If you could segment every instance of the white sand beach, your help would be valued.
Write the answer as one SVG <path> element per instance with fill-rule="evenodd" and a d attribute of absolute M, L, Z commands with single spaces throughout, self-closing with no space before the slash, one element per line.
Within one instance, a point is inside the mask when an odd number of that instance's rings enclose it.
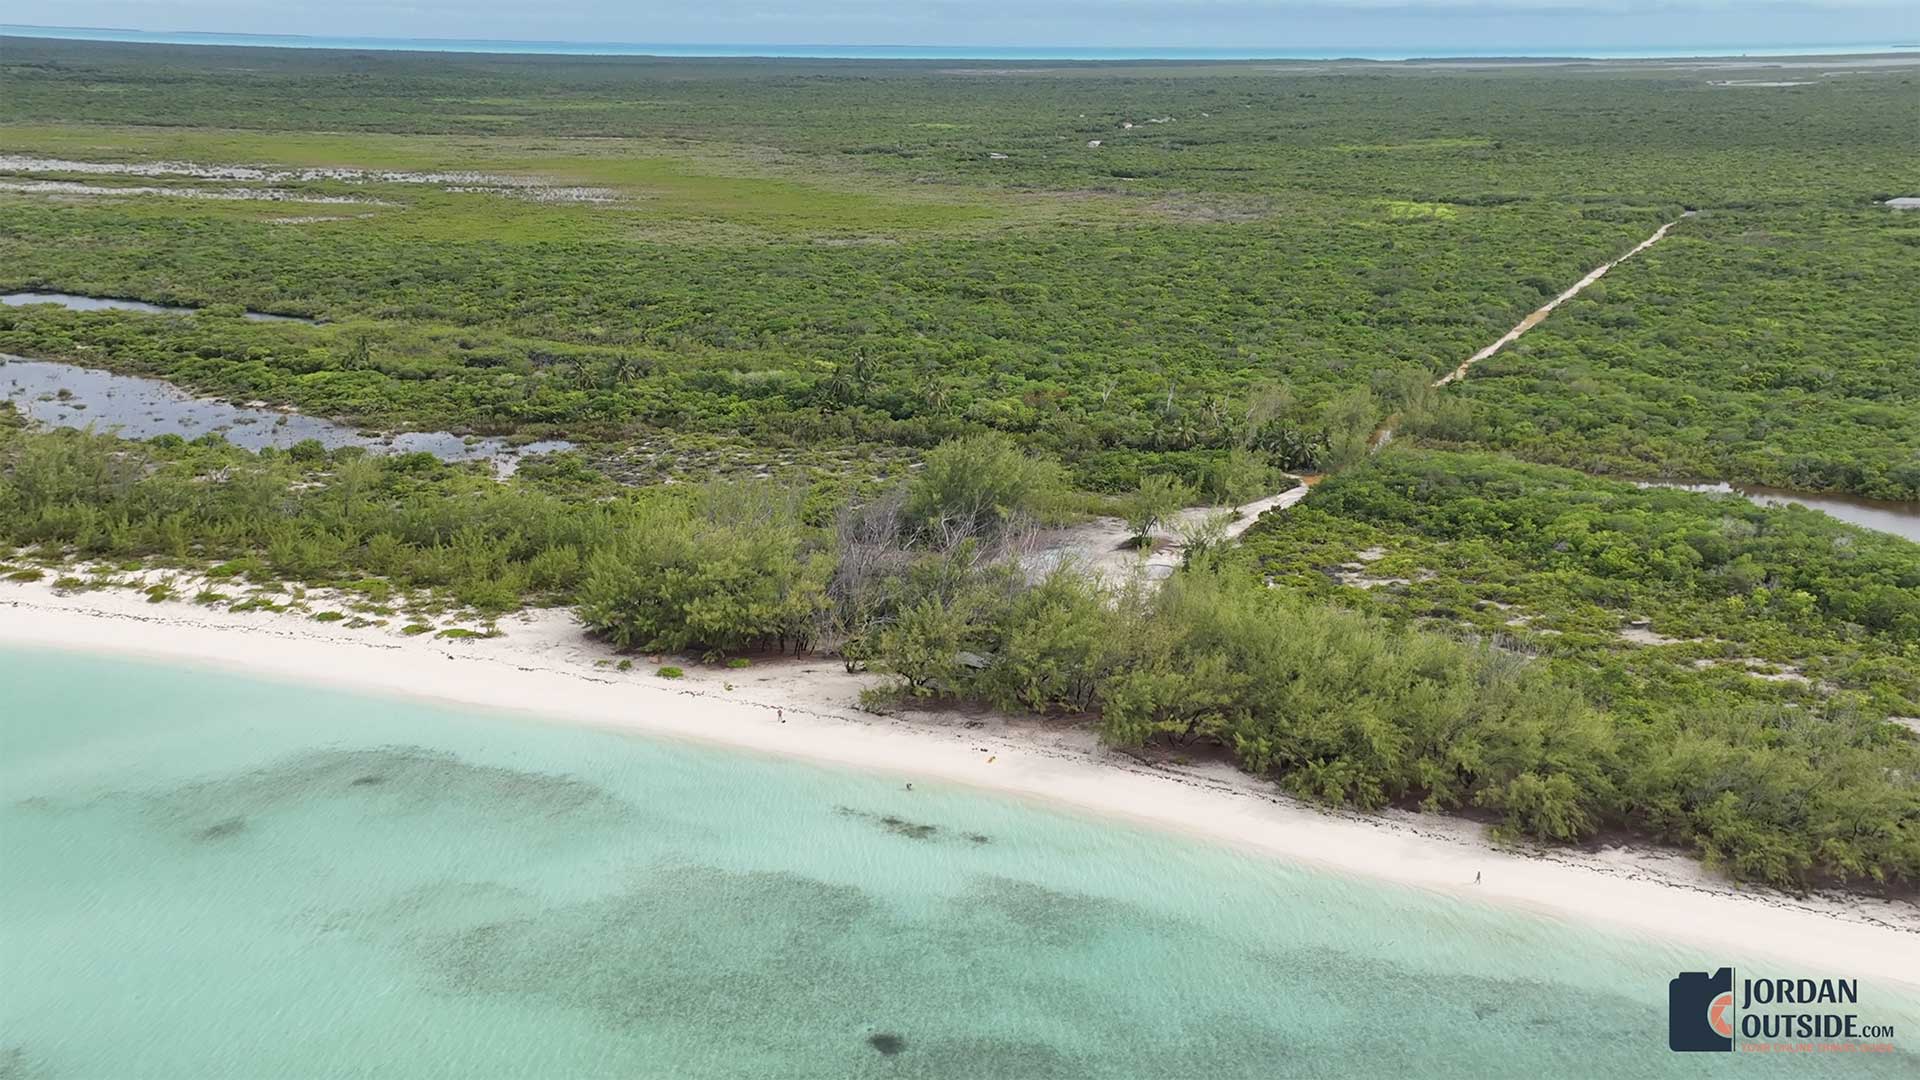
<path fill-rule="evenodd" d="M 116 590 L 60 594 L 44 583 L 0 582 L 0 646 L 39 646 L 215 666 L 264 677 L 529 714 L 977 788 L 1194 835 L 1321 870 L 1371 878 L 1697 948 L 1702 964 L 1736 955 L 1920 989 L 1920 904 L 1853 897 L 1799 897 L 1734 887 L 1679 853 L 1637 849 L 1539 851 L 1498 846 L 1474 823 L 1428 815 L 1333 813 L 1297 802 L 1225 765 L 1160 766 L 1102 749 L 1087 729 L 974 712 L 876 716 L 854 704 L 866 677 L 848 676 L 834 659 L 764 661 L 744 669 L 693 667 L 681 681 L 662 680 L 643 656 L 625 673 L 610 665 L 616 654 L 584 636 L 565 611 L 542 611 L 503 619 L 499 638 L 450 640 L 325 624 L 296 613 L 229 613 L 178 602 L 151 604 L 140 593 Z"/>

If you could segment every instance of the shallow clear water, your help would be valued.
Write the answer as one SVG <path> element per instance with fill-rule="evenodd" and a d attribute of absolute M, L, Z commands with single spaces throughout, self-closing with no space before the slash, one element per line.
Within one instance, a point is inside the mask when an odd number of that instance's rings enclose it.
<path fill-rule="evenodd" d="M 363 435 L 354 428 L 325 419 L 266 407 L 241 405 L 193 395 L 161 379 L 120 374 L 63 363 L 0 354 L 0 399 L 12 401 L 27 419 L 48 426 L 114 431 L 126 438 L 141 440 L 172 434 L 189 440 L 217 432 L 234 445 L 255 451 L 269 447 L 285 449 L 305 440 L 316 440 L 326 447 L 360 446 L 377 453 L 425 452 L 447 461 L 489 461 L 503 474 L 511 474 L 521 457 L 566 450 L 575 445 L 565 440 L 546 440 L 515 446 L 500 438 L 471 439 L 449 432 L 407 432 L 388 435 Z"/>
<path fill-rule="evenodd" d="M 391 1076 L 1208 1077 L 1914 1075 L 1913 1056 L 1673 1055 L 1665 1048 L 1665 984 L 1677 971 L 1740 961 L 1620 938 L 1414 892 L 1310 874 L 1199 843 L 966 792 L 548 723 L 62 653 L 0 650 L 0 1075 L 64 1077 Z"/>

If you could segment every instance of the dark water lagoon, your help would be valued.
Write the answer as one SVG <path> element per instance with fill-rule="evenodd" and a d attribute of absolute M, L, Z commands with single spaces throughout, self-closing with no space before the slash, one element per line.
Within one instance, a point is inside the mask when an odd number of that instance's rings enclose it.
<path fill-rule="evenodd" d="M 27 291 L 0 295 L 0 304 L 8 306 L 26 306 L 40 304 L 56 304 L 72 310 L 85 311 L 112 310 L 154 314 L 189 315 L 197 313 L 200 309 L 185 306 L 165 305 L 127 299 L 92 297 L 66 293 Z M 248 310 L 242 315 L 246 320 L 268 322 L 296 322 L 312 324 L 319 321 L 308 317 L 274 314 Z"/>
<path fill-rule="evenodd" d="M 1920 542 L 1920 503 L 1873 500 L 1831 493 L 1811 493 L 1760 486 L 1698 481 L 1684 482 L 1636 481 L 1637 486 L 1676 489 L 1708 494 L 1737 495 L 1756 505 L 1771 507 L 1799 505 L 1825 513 L 1837 519 L 1865 528 Z"/>
<path fill-rule="evenodd" d="M 59 362 L 33 360 L 0 353 L 0 396 L 12 402 L 30 421 L 47 426 L 117 431 L 124 438 L 143 440 L 170 434 L 191 440 L 215 432 L 237 446 L 256 451 L 270 447 L 284 449 L 311 439 L 330 449 L 356 445 L 381 454 L 425 452 L 447 461 L 488 461 L 503 474 L 510 474 L 522 457 L 571 449 L 574 444 L 564 440 L 545 440 L 517 446 L 497 437 L 474 438 L 447 432 L 411 432 L 371 436 L 334 421 L 262 405 L 239 404 L 196 396 L 161 379 L 118 374 Z"/>

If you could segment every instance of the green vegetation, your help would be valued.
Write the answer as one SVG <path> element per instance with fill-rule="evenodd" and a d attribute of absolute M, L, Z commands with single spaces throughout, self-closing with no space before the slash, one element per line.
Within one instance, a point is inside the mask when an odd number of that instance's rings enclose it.
<path fill-rule="evenodd" d="M 1565 842 L 1617 827 L 1689 844 L 1739 876 L 1790 885 L 1829 878 L 1913 882 L 1920 868 L 1920 743 L 1884 717 L 1920 703 L 1920 565 L 1912 545 L 1821 518 L 1683 492 L 1642 490 L 1497 458 L 1392 450 L 1326 481 L 1309 503 L 1264 522 L 1244 550 L 1204 552 L 1163 589 L 1103 590 L 1070 569 L 1031 581 L 1005 545 L 1025 533 L 1025 512 L 930 513 L 965 475 L 964 493 L 1014 490 L 1037 466 L 988 438 L 949 444 L 907 485 L 865 491 L 822 519 L 807 496 L 761 484 L 625 491 L 557 469 L 499 484 L 471 468 L 415 457 L 246 455 L 214 440 L 129 445 L 101 435 L 15 432 L 0 436 L 0 539 L 51 560 L 145 558 L 255 584 L 283 578 L 429 606 L 437 592 L 489 613 L 537 599 L 577 600 L 581 621 L 624 648 L 660 652 L 822 648 L 897 677 L 909 696 L 971 698 L 1043 714 L 1094 714 L 1111 743 L 1211 744 L 1305 796 L 1369 808 L 1398 803 L 1495 812 L 1511 834 Z M 1321 568 L 1356 555 L 1370 545 L 1369 574 L 1409 568 L 1402 587 L 1360 590 L 1338 585 Z M 1685 639 L 1635 647 L 1616 633 L 1632 612 Z M 1807 671 L 1806 682 L 1754 678 L 1746 658 Z M 1502 631 L 1486 626 L 1490 613 L 1527 625 Z"/>
<path fill-rule="evenodd" d="M 1920 367 L 1913 344 L 1920 340 L 1920 308 L 1897 282 L 1910 272 L 1920 246 L 1920 222 L 1877 207 L 1712 212 L 1697 218 L 1559 311 L 1510 350 L 1480 365 L 1461 389 L 1465 401 L 1410 428 L 1436 444 L 1492 446 L 1589 471 L 1645 476 L 1723 477 L 1803 490 L 1842 490 L 1885 499 L 1914 499 L 1920 492 Z"/>
<path fill-rule="evenodd" d="M 42 434 L 0 431 L 0 544 L 41 549 L 58 558 L 110 564 L 132 557 L 167 565 L 205 570 L 211 579 L 338 588 L 380 600 L 397 593 L 433 593 L 485 615 L 498 615 L 530 601 L 564 601 L 582 577 L 582 553 L 609 542 L 627 505 L 567 499 L 534 483 L 499 485 L 476 469 L 446 465 L 424 455 L 378 458 L 347 450 L 319 460 L 298 460 L 287 454 L 252 455 L 213 440 L 181 445 L 137 444 L 75 432 Z"/>
<path fill-rule="evenodd" d="M 1056 462 L 1025 453 L 1008 438 L 996 435 L 983 435 L 951 442 L 928 453 L 903 508 L 910 527 L 926 532 L 974 534 L 1001 530 L 1020 519 L 1039 520 L 1058 515 L 1065 500 L 1065 484 Z"/>
<path fill-rule="evenodd" d="M 596 203 L 527 197 L 497 186 L 312 177 L 278 182 L 294 193 L 380 199 L 391 206 L 0 194 L 0 283 L 205 306 L 191 319 L 33 308 L 0 310 L 0 350 L 162 375 L 202 390 L 279 402 L 369 425 L 576 437 L 615 475 L 631 447 L 727 437 L 761 460 L 839 452 L 839 467 L 989 429 L 1062 459 L 1079 487 L 1124 493 L 1150 473 L 1205 487 L 1236 447 L 1296 471 L 1345 465 L 1406 388 L 1449 369 L 1554 292 L 1691 205 L 1708 210 L 1537 335 L 1569 334 L 1469 381 L 1470 411 L 1425 428 L 1434 438 L 1641 475 L 1668 471 L 1895 496 L 1915 495 L 1911 367 L 1894 344 L 1914 336 L 1900 269 L 1918 223 L 1871 205 L 1899 187 L 1910 72 L 1897 68 L 1774 93 L 1730 93 L 1681 68 L 1449 71 L 1381 65 L 1000 65 L 986 78 L 950 64 L 379 56 L 260 50 L 243 71 L 205 49 L 11 40 L 0 63 L 0 148 L 70 160 L 462 172 L 602 193 Z M 241 308 L 324 317 L 324 325 L 245 322 Z M 125 185 L 127 178 L 54 171 L 19 178 Z M 1287 407 L 1251 421 L 1254 404 L 1279 392 Z M 139 185 L 221 186 L 192 178 L 137 178 Z M 485 109 L 448 108 L 481 90 Z"/>
<path fill-rule="evenodd" d="M 1245 539 L 1240 557 L 1269 582 L 1293 594 L 1330 598 L 1402 621 L 1418 620 L 1484 637 L 1507 636 L 1566 664 L 1615 709 L 1648 700 L 1700 705 L 1743 689 L 1813 705 L 1820 699 L 1806 683 L 1724 677 L 1747 657 L 1801 670 L 1810 680 L 1865 698 L 1882 713 L 1920 715 L 1920 550 L 1910 541 L 1845 526 L 1820 513 L 1797 508 L 1763 509 L 1741 499 L 1635 487 L 1493 456 L 1393 450 L 1327 480 L 1301 506 L 1262 521 Z M 1605 670 L 1617 658 L 1634 666 L 1618 673 Z M 1657 648 L 1622 638 L 1637 632 Z"/>
<path fill-rule="evenodd" d="M 581 590 L 579 612 L 582 623 L 622 648 L 672 653 L 698 647 L 713 657 L 749 649 L 805 650 L 812 644 L 820 614 L 827 609 L 826 589 L 833 570 L 832 558 L 808 543 L 795 505 L 757 492 L 713 489 L 695 505 L 656 503 L 639 505 L 612 542 L 593 555 Z"/>
<path fill-rule="evenodd" d="M 1103 734 L 1116 745 L 1213 743 L 1304 796 L 1369 807 L 1398 803 L 1495 811 L 1510 833 L 1563 842 L 1618 828 L 1688 845 L 1735 876 L 1787 885 L 1824 880 L 1920 881 L 1920 742 L 1886 716 L 1920 711 L 1920 562 L 1911 543 L 1852 530 L 1809 512 L 1779 512 L 1677 491 L 1650 492 L 1497 459 L 1395 452 L 1332 479 L 1303 506 L 1268 519 L 1244 553 L 1191 567 L 1162 590 L 1105 595 L 1080 576 L 1062 573 L 1025 588 L 991 566 L 904 603 L 869 658 L 915 696 L 979 697 L 1006 709 L 1098 714 Z M 1390 543 L 1398 552 L 1361 565 L 1376 575 L 1407 566 L 1415 577 L 1370 590 L 1335 584 L 1331 566 Z M 1604 605 L 1648 614 L 1660 629 L 1714 636 L 1642 647 L 1618 636 L 1624 618 Z M 1745 656 L 1818 673 L 1807 680 L 1756 677 Z M 1289 588 L 1259 588 L 1249 566 Z"/>
<path fill-rule="evenodd" d="M 1413 800 L 1431 808 L 1485 807 L 1500 813 L 1512 833 L 1563 841 L 1587 835 L 1606 819 L 1615 799 L 1608 767 L 1615 736 L 1605 719 L 1571 691 L 1509 656 L 1320 605 L 1303 605 L 1211 570 L 1191 570 L 1157 593 L 1129 593 L 1116 605 L 1077 575 L 1060 574 L 1009 596 L 989 587 L 965 602 L 917 608 L 882 645 L 880 664 L 903 675 L 913 689 L 981 696 L 1002 706 L 1041 712 L 1099 711 L 1105 738 L 1124 747 L 1164 738 L 1178 745 L 1218 743 L 1250 771 L 1273 776 L 1302 796 L 1372 808 Z M 955 661 L 963 650 L 983 657 L 976 666 Z"/>
<path fill-rule="evenodd" d="M 1920 552 L 1909 542 L 1843 526 L 1814 511 L 1760 509 L 1740 500 L 1592 481 L 1577 474 L 1485 456 L 1392 452 L 1327 481 L 1306 504 L 1261 522 L 1238 558 L 1290 596 L 1319 596 L 1409 625 L 1461 634 L 1522 655 L 1605 711 L 1618 728 L 1620 819 L 1628 826 L 1692 845 L 1740 875 L 1778 882 L 1823 873 L 1913 878 L 1920 794 L 1914 780 L 1916 741 L 1888 715 L 1920 716 Z"/>
<path fill-rule="evenodd" d="M 1149 542 L 1152 531 L 1162 525 L 1167 517 L 1186 504 L 1193 492 L 1172 478 L 1161 474 L 1142 476 L 1137 488 L 1123 497 L 1124 517 L 1136 543 L 1142 545 Z"/>
<path fill-rule="evenodd" d="M 1808 513 L 1631 486 L 1574 473 L 1726 479 L 1903 499 L 1920 495 L 1920 314 L 1908 297 L 1920 219 L 1874 205 L 1910 180 L 1911 67 L 1730 94 L 1680 65 L 1465 70 L 1382 64 L 996 64 L 721 61 L 253 52 L 8 40 L 0 54 L 0 154 L 88 162 L 262 166 L 291 202 L 0 190 L 0 287 L 130 297 L 200 308 L 183 316 L 0 307 L 0 351 L 156 376 L 200 391 L 290 405 L 367 427 L 576 439 L 581 452 L 530 459 L 505 483 L 476 466 L 305 446 L 253 456 L 221 441 L 34 432 L 0 407 L 0 574 L 93 589 L 148 570 L 149 595 L 464 640 L 521 605 L 572 605 L 587 628 L 628 652 L 723 658 L 811 649 L 890 676 L 895 697 L 967 700 L 1094 723 L 1113 745 L 1217 752 L 1305 797 L 1368 808 L 1399 804 L 1492 816 L 1507 834 L 1560 843 L 1627 834 L 1687 845 L 1739 877 L 1777 883 L 1920 883 L 1920 739 L 1888 718 L 1920 716 L 1920 548 Z M 1307 501 L 1227 545 L 1217 524 L 1186 539 L 1184 568 L 1165 586 L 1109 589 L 1026 558 L 1038 529 L 1099 510 L 1146 539 L 1192 498 L 1234 505 L 1271 491 L 1282 470 L 1332 473 Z M 1584 273 L 1690 208 L 1700 211 L 1455 386 L 1430 384 Z M 14 160 L 0 180 L 219 192 L 233 181 L 30 168 Z M 252 322 L 246 310 L 313 317 L 315 322 Z"/>

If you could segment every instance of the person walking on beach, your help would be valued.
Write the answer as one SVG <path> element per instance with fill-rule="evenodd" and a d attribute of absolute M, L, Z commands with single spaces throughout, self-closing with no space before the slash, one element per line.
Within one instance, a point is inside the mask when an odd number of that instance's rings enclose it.
<path fill-rule="evenodd" d="M 1475 883 L 1476 885 L 1480 884 L 1482 879 L 1482 875 L 1480 871 L 1476 871 Z"/>

